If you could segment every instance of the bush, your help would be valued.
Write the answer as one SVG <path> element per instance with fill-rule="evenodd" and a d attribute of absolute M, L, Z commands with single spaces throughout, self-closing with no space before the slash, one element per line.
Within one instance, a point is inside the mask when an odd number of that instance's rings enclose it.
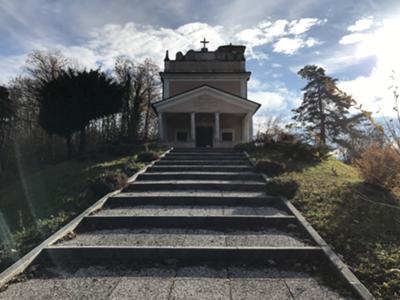
<path fill-rule="evenodd" d="M 115 190 L 120 189 L 126 186 L 128 178 L 126 174 L 121 172 L 115 172 L 117 173 L 108 174 L 101 177 L 97 179 L 90 185 L 90 189 L 92 190 L 96 197 L 101 197 Z"/>
<path fill-rule="evenodd" d="M 256 162 L 256 166 L 255 166 L 258 171 L 262 172 L 268 176 L 272 176 L 271 177 L 279 175 L 285 171 L 286 171 L 286 168 L 285 164 L 269 160 L 259 160 Z"/>
<path fill-rule="evenodd" d="M 290 181 L 274 180 L 267 182 L 266 188 L 266 192 L 268 195 L 275 196 L 282 196 L 287 198 L 290 199 L 294 198 L 299 187 L 297 182 L 292 180 Z"/>
<path fill-rule="evenodd" d="M 300 142 L 294 143 L 277 143 L 276 148 L 282 152 L 284 157 L 296 160 L 301 161 L 309 162 L 320 161 L 326 158 L 331 150 L 328 146 L 324 145 L 318 146 L 313 146 Z"/>
<path fill-rule="evenodd" d="M 159 159 L 159 155 L 157 153 L 150 151 L 146 151 L 148 152 L 143 152 L 139 154 L 138 153 L 137 160 L 139 162 L 147 163 L 152 161 L 157 160 Z"/>
<path fill-rule="evenodd" d="M 389 190 L 400 188 L 400 155 L 392 147 L 388 146 L 382 148 L 377 145 L 373 145 L 362 153 L 359 159 L 355 160 L 355 165 L 358 170 L 360 175 L 366 183 Z"/>
<path fill-rule="evenodd" d="M 244 151 L 250 152 L 255 150 L 256 148 L 256 146 L 254 142 L 249 142 L 247 143 L 240 143 L 235 145 L 234 148 L 235 150 Z"/>

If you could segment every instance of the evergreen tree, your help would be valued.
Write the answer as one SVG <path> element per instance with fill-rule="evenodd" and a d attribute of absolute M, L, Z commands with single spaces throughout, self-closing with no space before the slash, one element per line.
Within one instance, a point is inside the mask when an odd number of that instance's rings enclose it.
<path fill-rule="evenodd" d="M 80 142 L 79 151 L 81 154 L 85 151 L 86 141 L 86 127 L 89 125 L 90 121 L 113 114 L 119 111 L 121 107 L 123 91 L 121 87 L 110 79 L 103 73 L 98 70 L 82 71 L 76 71 L 69 69 L 68 71 L 64 71 L 56 78 L 44 84 L 40 91 L 39 103 L 40 101 L 39 123 L 50 135 L 55 134 L 66 138 L 68 152 L 68 156 L 71 157 L 72 151 L 71 139 L 74 132 L 80 131 Z"/>
<path fill-rule="evenodd" d="M 0 85 L 0 173 L 2 173 L 3 167 L 2 150 L 12 125 L 11 123 L 15 115 L 16 110 L 16 106 L 12 103 L 8 89 Z"/>
<path fill-rule="evenodd" d="M 352 137 L 362 135 L 364 131 L 362 124 L 366 124 L 370 118 L 370 114 L 366 112 L 361 112 L 351 115 L 349 111 L 351 108 L 356 106 L 355 100 L 337 87 L 337 79 L 327 76 L 323 68 L 313 65 L 307 65 L 297 73 L 308 82 L 302 90 L 304 92 L 302 104 L 297 108 L 292 111 L 295 113 L 293 119 L 306 130 L 306 134 L 308 138 L 315 139 L 315 142 L 320 145 L 326 145 L 328 141 L 332 143 L 341 144 L 345 144 L 348 139 Z"/>

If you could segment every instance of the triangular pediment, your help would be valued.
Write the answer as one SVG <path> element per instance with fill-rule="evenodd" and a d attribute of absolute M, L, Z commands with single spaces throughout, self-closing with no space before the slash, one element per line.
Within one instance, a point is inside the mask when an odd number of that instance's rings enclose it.
<path fill-rule="evenodd" d="M 255 113 L 261 104 L 249 100 L 226 92 L 204 84 L 203 86 L 187 91 L 183 93 L 161 101 L 156 103 L 153 105 L 157 112 L 209 112 L 232 113 Z"/>

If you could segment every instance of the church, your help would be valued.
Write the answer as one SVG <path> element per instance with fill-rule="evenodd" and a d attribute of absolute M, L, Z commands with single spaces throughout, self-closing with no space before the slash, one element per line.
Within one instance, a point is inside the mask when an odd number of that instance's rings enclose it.
<path fill-rule="evenodd" d="M 159 140 L 160 144 L 176 147 L 216 147 L 231 148 L 236 144 L 251 141 L 253 134 L 253 116 L 261 105 L 248 99 L 247 98 L 247 83 L 252 73 L 246 71 L 245 53 L 245 46 L 231 45 L 220 46 L 216 51 L 209 51 L 205 44 L 209 42 L 204 39 L 201 51 L 190 50 L 185 54 L 177 51 L 175 60 L 169 58 L 168 50 L 164 62 L 164 71 L 160 73 L 163 91 L 162 100 L 152 105 L 158 117 L 159 129 Z"/>

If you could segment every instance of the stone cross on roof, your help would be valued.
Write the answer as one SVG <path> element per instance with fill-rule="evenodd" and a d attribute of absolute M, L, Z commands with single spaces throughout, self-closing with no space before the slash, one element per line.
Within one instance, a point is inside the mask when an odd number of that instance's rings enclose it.
<path fill-rule="evenodd" d="M 202 43 L 203 45 L 203 49 L 206 49 L 206 44 L 210 42 L 205 40 L 207 39 L 203 38 L 205 39 L 199 43 Z"/>

